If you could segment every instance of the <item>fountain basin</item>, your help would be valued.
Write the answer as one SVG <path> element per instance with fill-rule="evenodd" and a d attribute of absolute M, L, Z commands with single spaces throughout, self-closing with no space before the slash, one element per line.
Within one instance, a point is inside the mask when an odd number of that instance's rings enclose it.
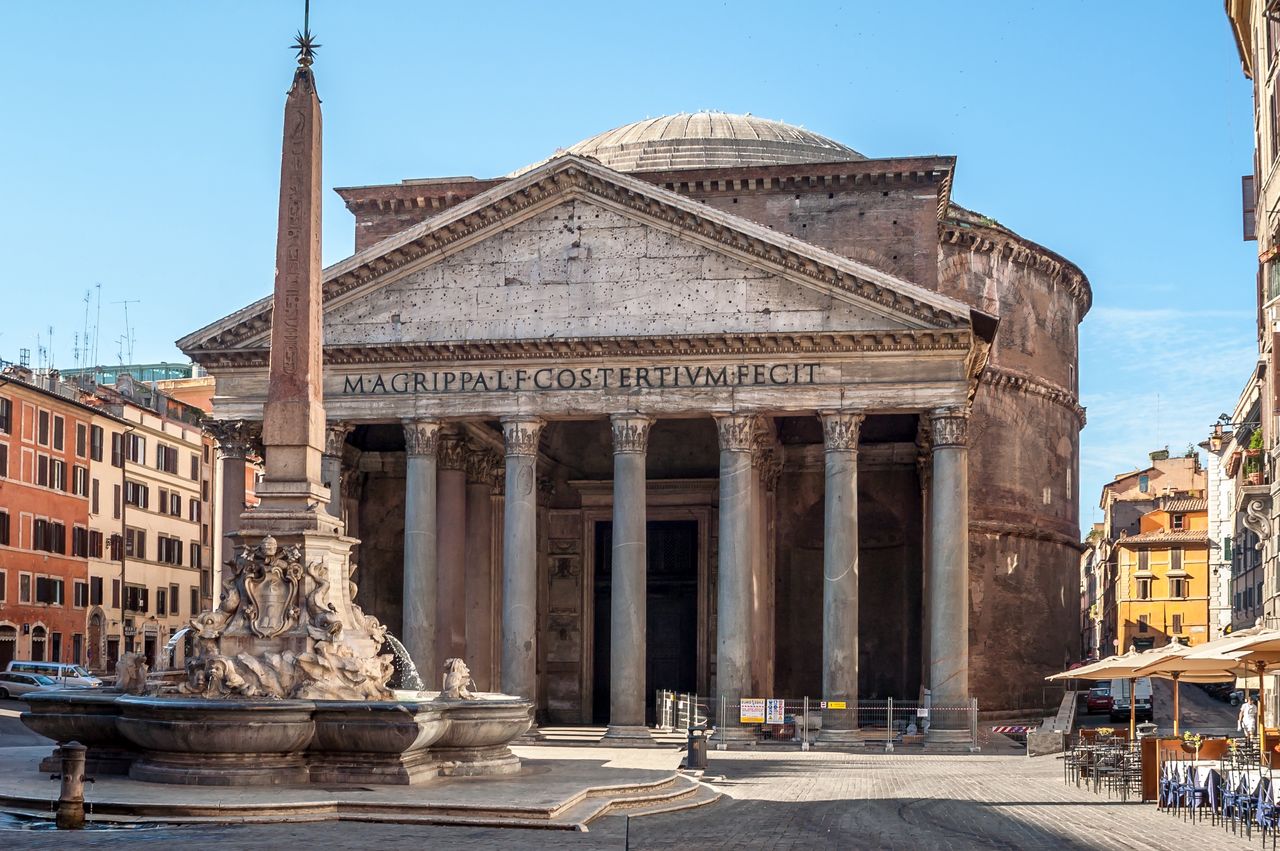
<path fill-rule="evenodd" d="M 314 715 L 315 733 L 307 757 L 311 782 L 329 784 L 355 783 L 408 784 L 438 775 L 436 758 L 429 749 L 447 731 L 449 723 L 440 707 L 431 701 L 316 701 Z"/>
<path fill-rule="evenodd" d="M 34 731 L 60 742 L 78 740 L 87 746 L 94 772 L 127 774 L 135 780 L 186 785 L 233 786 L 296 784 L 411 784 L 439 776 L 501 775 L 519 772 L 520 762 L 507 745 L 531 728 L 533 708 L 529 701 L 504 695 L 481 695 L 476 700 L 443 700 L 433 693 L 418 693 L 416 698 L 385 701 L 326 701 L 255 699 L 212 699 L 177 696 L 139 696 L 96 690 L 67 689 L 30 696 L 31 709 L 21 719 Z"/>
<path fill-rule="evenodd" d="M 432 750 L 439 762 L 439 773 L 448 776 L 472 776 L 517 773 L 520 769 L 519 759 L 507 747 L 511 741 L 528 731 L 532 724 L 533 708 L 529 701 L 504 695 L 482 695 L 476 700 L 435 700 L 434 704 L 443 707 L 448 721 L 448 730 L 436 743 Z"/>
<path fill-rule="evenodd" d="M 116 725 L 125 738 L 143 753 L 130 768 L 130 778 L 151 782 L 222 786 L 304 784 L 309 781 L 305 752 L 315 733 L 313 700 L 230 700 L 173 697 L 123 696 L 116 700 L 122 710 Z"/>
<path fill-rule="evenodd" d="M 116 722 L 121 710 L 117 702 L 121 692 L 99 689 L 60 689 L 46 692 L 33 692 L 25 697 L 29 709 L 20 716 L 24 724 L 35 732 L 59 743 L 77 741 L 87 747 L 86 770 L 89 774 L 126 775 L 137 754 L 118 730 Z M 62 770 L 56 753 L 41 763 L 41 770 L 53 773 Z"/>

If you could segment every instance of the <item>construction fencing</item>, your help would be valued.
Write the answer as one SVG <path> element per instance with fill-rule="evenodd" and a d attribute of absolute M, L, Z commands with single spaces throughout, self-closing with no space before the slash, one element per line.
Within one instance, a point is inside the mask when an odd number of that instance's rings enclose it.
<path fill-rule="evenodd" d="M 951 743 L 968 744 L 970 751 L 978 751 L 978 708 L 976 698 L 963 705 L 947 705 L 888 699 L 856 702 L 824 701 L 807 697 L 729 700 L 660 689 L 657 693 L 656 723 L 660 729 L 675 731 L 698 727 L 714 728 L 713 741 L 723 748 L 728 742 L 789 744 L 807 751 L 810 747 L 851 744 L 893 752 L 896 748 L 922 745 L 929 729 L 948 730 Z M 825 725 L 830 735 L 821 734 Z"/>

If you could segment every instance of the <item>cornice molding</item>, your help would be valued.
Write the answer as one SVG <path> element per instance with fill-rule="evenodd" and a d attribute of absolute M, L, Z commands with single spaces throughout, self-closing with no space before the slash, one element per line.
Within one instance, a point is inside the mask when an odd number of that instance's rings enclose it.
<path fill-rule="evenodd" d="M 966 250 L 993 254 L 1007 260 L 1043 273 L 1066 286 L 1078 308 L 1082 319 L 1092 306 L 1092 292 L 1088 279 L 1081 270 L 1069 261 L 1037 243 L 1007 231 L 946 219 L 939 223 L 939 240 L 944 245 L 953 245 Z"/>
<path fill-rule="evenodd" d="M 639 337 L 551 338 L 423 343 L 397 343 L 325 347 L 323 360 L 327 366 L 414 363 L 519 360 L 545 358 L 560 360 L 611 357 L 678 356 L 809 354 L 876 353 L 918 351 L 969 351 L 974 337 L 968 329 L 954 330 L 916 330 L 849 332 L 746 333 Z M 251 348 L 200 352 L 197 359 L 205 366 L 254 368 L 268 366 L 269 348 Z"/>
<path fill-rule="evenodd" d="M 1016 537 L 1046 542 L 1067 547 L 1080 553 L 1088 548 L 1073 536 L 1061 532 L 1000 521 L 978 520 L 970 520 L 969 525 L 970 533 L 988 534 L 1003 537 Z"/>
<path fill-rule="evenodd" d="M 475 243 L 477 235 L 513 220 L 523 220 L 556 203 L 575 198 L 593 201 L 667 229 L 690 236 L 777 273 L 807 279 L 827 288 L 839 289 L 865 302 L 938 328 L 968 327 L 968 306 L 838 255 L 638 179 L 568 155 L 461 204 L 454 209 L 377 244 L 328 269 L 321 284 L 326 304 L 393 272 L 416 268 Z M 272 306 L 269 297 L 179 341 L 182 350 L 196 358 L 208 351 L 253 344 L 270 333 Z"/>
<path fill-rule="evenodd" d="M 1080 429 L 1086 425 L 1086 409 L 1080 405 L 1075 394 L 1064 387 L 1021 371 L 995 365 L 988 364 L 983 374 L 983 384 L 992 389 L 1006 389 L 1043 398 L 1050 402 L 1065 408 L 1078 420 Z"/>

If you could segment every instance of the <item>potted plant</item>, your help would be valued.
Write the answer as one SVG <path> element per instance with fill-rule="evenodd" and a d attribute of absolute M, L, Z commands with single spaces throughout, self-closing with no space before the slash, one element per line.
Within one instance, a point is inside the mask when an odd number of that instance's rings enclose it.
<path fill-rule="evenodd" d="M 1263 437 L 1260 429 L 1254 431 L 1250 437 L 1248 447 L 1244 453 L 1244 469 L 1246 485 L 1255 485 L 1262 484 L 1262 465 Z"/>
<path fill-rule="evenodd" d="M 1182 734 L 1182 749 L 1186 752 L 1195 754 L 1198 760 L 1200 748 L 1203 743 L 1203 736 L 1192 731 L 1187 731 Z"/>

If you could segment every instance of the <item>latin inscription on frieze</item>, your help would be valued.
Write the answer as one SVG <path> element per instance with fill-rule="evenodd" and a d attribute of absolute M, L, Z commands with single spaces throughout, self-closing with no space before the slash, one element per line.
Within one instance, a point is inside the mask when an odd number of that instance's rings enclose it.
<path fill-rule="evenodd" d="M 821 363 L 765 363 L 728 365 L 663 365 L 592 367 L 558 367 L 404 371 L 343 376 L 341 394 L 346 395 L 393 395 L 431 393 L 516 392 L 663 389 L 698 389 L 724 387 L 808 385 L 820 384 Z"/>

